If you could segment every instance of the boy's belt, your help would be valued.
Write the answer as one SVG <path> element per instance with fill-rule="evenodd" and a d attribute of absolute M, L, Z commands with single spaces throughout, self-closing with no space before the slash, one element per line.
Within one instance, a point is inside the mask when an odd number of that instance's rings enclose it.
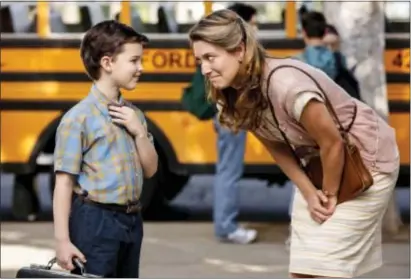
<path fill-rule="evenodd" d="M 103 203 L 91 200 L 91 199 L 82 195 L 76 193 L 76 194 L 80 200 L 81 199 L 83 202 L 97 206 L 101 208 L 113 211 L 129 214 L 134 214 L 140 212 L 142 208 L 140 201 L 136 201 L 130 202 L 124 205 L 120 204 L 108 203 Z"/>

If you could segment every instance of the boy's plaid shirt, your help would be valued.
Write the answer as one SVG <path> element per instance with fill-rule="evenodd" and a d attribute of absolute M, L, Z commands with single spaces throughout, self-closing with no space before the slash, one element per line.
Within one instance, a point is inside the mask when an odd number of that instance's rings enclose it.
<path fill-rule="evenodd" d="M 138 155 L 134 140 L 125 128 L 112 123 L 108 110 L 109 100 L 93 86 L 88 96 L 65 114 L 60 123 L 56 135 L 56 143 L 54 155 L 54 170 L 69 173 L 77 176 L 77 184 L 74 191 L 86 190 L 92 200 L 105 203 L 125 204 L 129 201 L 139 200 L 143 184 L 143 170 Z M 147 127 L 145 117 L 141 111 L 128 102 L 124 101 L 121 96 L 120 102 L 135 109 L 144 126 Z M 149 137 L 152 143 L 153 137 L 149 133 Z"/>

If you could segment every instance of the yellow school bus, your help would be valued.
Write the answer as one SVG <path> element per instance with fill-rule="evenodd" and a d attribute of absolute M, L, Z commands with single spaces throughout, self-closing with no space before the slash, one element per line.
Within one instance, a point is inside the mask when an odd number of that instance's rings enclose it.
<path fill-rule="evenodd" d="M 50 10 L 47 2 L 38 2 L 36 8 L 36 33 L 26 34 L 12 33 L 2 34 L 1 47 L 1 171 L 16 174 L 15 187 L 17 195 L 14 201 L 19 209 L 32 202 L 32 190 L 35 176 L 40 172 L 52 170 L 52 156 L 56 129 L 63 114 L 77 102 L 88 94 L 91 83 L 85 72 L 80 59 L 79 50 L 82 33 L 54 34 L 50 32 Z M 144 111 L 160 157 L 160 169 L 156 176 L 146 183 L 142 201 L 147 205 L 153 200 L 172 199 L 184 186 L 190 176 L 197 174 L 212 174 L 217 157 L 216 134 L 211 121 L 200 121 L 183 109 L 180 100 L 183 90 L 189 83 L 195 68 L 195 61 L 190 50 L 186 34 L 148 34 L 150 41 L 144 52 L 144 72 L 136 89 L 129 92 L 123 92 L 124 96 Z M 410 118 L 409 34 L 392 36 L 387 33 L 386 38 L 385 63 L 390 114 L 389 121 L 396 130 L 401 156 L 401 185 L 409 185 L 410 141 Z M 285 31 L 261 32 L 261 43 L 275 56 L 289 56 L 295 54 L 303 49 L 303 40 L 296 36 L 295 2 L 287 1 Z M 281 182 L 286 179 L 262 145 L 256 138 L 249 133 L 246 144 L 244 176 L 265 179 L 271 182 Z M 130 24 L 130 2 L 123 2 L 120 16 L 120 20 Z M 205 9 L 210 11 L 210 2 L 205 2 Z"/>

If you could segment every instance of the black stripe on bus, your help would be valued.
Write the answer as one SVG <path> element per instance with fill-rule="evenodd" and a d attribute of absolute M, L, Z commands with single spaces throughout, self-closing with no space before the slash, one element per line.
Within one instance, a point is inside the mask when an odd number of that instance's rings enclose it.
<path fill-rule="evenodd" d="M 19 100 L 0 100 L 0 110 L 28 110 L 41 111 L 60 110 L 65 111 L 69 109 L 79 102 L 78 101 L 66 100 L 51 101 L 47 100 L 38 100 L 29 100 L 25 101 Z M 184 110 L 180 102 L 176 101 L 133 101 L 133 104 L 137 106 L 144 111 L 184 111 Z"/>
<path fill-rule="evenodd" d="M 81 39 L 37 39 L 39 38 L 31 39 L 15 39 L 9 38 L 7 39 L 2 39 L 0 43 L 0 48 L 79 48 L 81 43 Z M 162 39 L 150 40 L 146 47 L 148 49 L 152 48 L 171 49 L 186 49 L 190 48 L 190 45 L 188 39 Z M 264 46 L 271 49 L 300 49 L 304 47 L 304 42 L 300 39 L 293 39 L 277 38 L 279 39 L 269 40 L 265 39 L 261 41 Z"/>
<path fill-rule="evenodd" d="M 0 48 L 80 48 L 81 39 L 49 39 L 29 38 L 25 39 L 21 38 L 3 38 L 0 43 Z M 264 47 L 268 49 L 301 49 L 304 47 L 304 43 L 302 39 L 273 38 L 269 39 L 265 38 L 260 40 Z M 163 48 L 167 49 L 184 48 L 188 48 L 190 47 L 188 39 L 155 39 L 157 40 L 152 40 L 148 43 L 147 48 Z M 410 48 L 410 43 L 409 38 L 386 38 L 385 44 L 387 49 L 399 49 Z M 150 37 L 149 33 L 147 37 Z"/>
<path fill-rule="evenodd" d="M 0 100 L 0 110 L 28 110 L 41 111 L 60 110 L 65 111 L 69 109 L 75 105 L 78 101 L 64 100 L 53 101 L 47 100 L 42 100 L 40 99 L 36 100 Z M 144 111 L 185 111 L 182 105 L 179 101 L 156 101 L 132 101 L 135 105 Z M 390 112 L 395 113 L 410 113 L 410 103 L 406 101 L 389 101 L 389 106 Z"/>
<path fill-rule="evenodd" d="M 410 102 L 408 101 L 389 101 L 388 105 L 389 105 L 390 114 L 391 113 L 409 113 L 410 111 Z"/>
<path fill-rule="evenodd" d="M 403 74 L 398 73 L 394 74 L 393 73 L 390 73 L 386 74 L 386 82 L 389 83 L 410 83 L 410 74 L 408 73 L 401 73 Z"/>
<path fill-rule="evenodd" d="M 5 82 L 37 82 L 46 81 L 69 82 L 91 82 L 91 79 L 84 73 L 46 73 L 24 72 L 14 73 L 16 72 L 3 72 L 0 76 L 0 81 Z M 175 73 L 149 73 L 141 75 L 139 82 L 157 82 L 162 83 L 185 82 L 190 82 L 192 78 L 193 74 L 181 73 L 183 74 Z"/>
<path fill-rule="evenodd" d="M 0 76 L 0 81 L 5 82 L 35 82 L 46 81 L 69 82 L 91 82 L 90 78 L 84 73 L 72 73 L 68 72 L 54 73 L 46 73 L 24 72 L 2 72 Z M 157 82 L 161 83 L 166 82 L 166 83 L 179 82 L 190 82 L 194 73 L 143 73 L 140 78 L 140 82 Z M 410 77 L 409 73 L 395 73 L 397 74 L 388 73 L 386 76 L 388 83 L 410 83 Z"/>
<path fill-rule="evenodd" d="M 260 164 L 245 164 L 243 173 L 244 177 L 264 179 L 269 179 L 273 180 L 272 183 L 277 183 L 281 184 L 285 183 L 288 179 L 279 168 L 276 164 Z M 211 163 L 203 164 L 185 164 L 177 163 L 176 167 L 191 175 L 200 174 L 215 174 L 215 164 L 209 164 Z M 34 166 L 30 166 L 30 164 L 24 163 L 11 162 L 7 163 L 0 164 L 0 170 L 3 172 L 8 172 L 18 174 L 28 174 L 33 172 Z M 409 187 L 410 183 L 410 168 L 409 164 L 402 164 L 400 167 L 400 175 L 399 180 L 396 185 L 399 187 Z"/>

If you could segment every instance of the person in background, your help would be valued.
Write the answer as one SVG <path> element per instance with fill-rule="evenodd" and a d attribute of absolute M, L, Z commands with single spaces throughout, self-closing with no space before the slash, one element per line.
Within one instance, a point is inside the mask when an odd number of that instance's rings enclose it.
<path fill-rule="evenodd" d="M 351 69 L 348 69 L 346 58 L 340 51 L 340 37 L 338 32 L 336 28 L 332 25 L 328 24 L 326 27 L 326 31 L 323 40 L 324 44 L 333 52 L 336 66 L 337 70 L 337 74 L 334 80 L 340 86 L 348 93 L 353 97 L 361 101 L 362 101 L 359 84 L 354 74 L 355 66 Z"/>
<path fill-rule="evenodd" d="M 314 5 L 314 3 L 315 1 L 308 0 L 305 0 L 301 1 L 297 1 L 297 3 L 296 3 L 298 8 L 296 12 L 298 21 L 297 24 L 297 30 L 300 31 L 301 31 L 301 19 L 303 15 L 304 14 L 310 10 L 312 10 Z M 281 22 L 284 28 L 285 28 L 286 14 L 286 10 L 285 3 L 281 13 Z"/>
<path fill-rule="evenodd" d="M 246 138 L 246 132 L 241 130 L 237 133 L 232 132 L 226 128 L 222 127 L 215 117 L 214 126 L 218 136 L 217 143 L 218 155 L 214 186 L 214 198 L 213 217 L 216 237 L 223 241 L 241 244 L 246 244 L 251 243 L 257 239 L 257 230 L 245 229 L 237 224 L 236 219 L 239 213 L 239 181 L 243 173 L 244 157 Z M 227 8 L 236 13 L 246 22 L 252 26 L 254 30 L 257 30 L 257 10 L 248 4 L 236 3 Z M 210 59 L 215 59 L 211 56 Z"/>
<path fill-rule="evenodd" d="M 257 10 L 252 6 L 247 4 L 241 3 L 234 3 L 234 4 L 226 8 L 235 12 L 245 21 L 252 27 L 254 31 L 258 31 L 258 29 Z"/>
<path fill-rule="evenodd" d="M 315 11 L 306 11 L 301 13 L 302 33 L 305 45 L 304 51 L 295 57 L 308 64 L 325 72 L 330 78 L 334 79 L 337 75 L 337 67 L 333 51 L 329 49 L 323 40 L 327 29 L 327 23 L 325 17 L 322 13 Z"/>
<path fill-rule="evenodd" d="M 341 43 L 339 34 L 337 30 L 334 25 L 328 24 L 326 26 L 326 30 L 324 35 L 323 40 L 324 45 L 328 47 L 330 51 L 334 52 L 334 56 L 336 64 L 339 64 L 341 68 L 342 67 L 347 68 L 347 66 L 346 57 L 341 53 L 340 49 L 340 45 Z"/>

